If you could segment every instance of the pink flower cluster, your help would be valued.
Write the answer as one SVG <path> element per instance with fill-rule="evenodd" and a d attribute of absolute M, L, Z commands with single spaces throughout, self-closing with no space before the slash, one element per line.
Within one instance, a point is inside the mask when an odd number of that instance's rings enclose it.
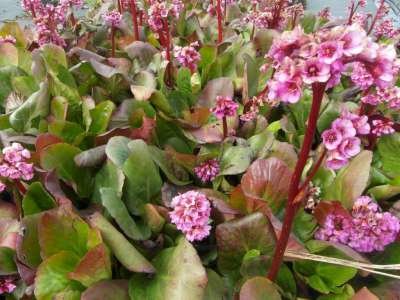
<path fill-rule="evenodd" d="M 175 46 L 174 49 L 174 56 L 176 59 L 181 65 L 190 69 L 193 74 L 196 71 L 198 62 L 200 61 L 201 57 L 199 53 L 195 48 L 199 46 L 198 42 L 193 42 L 195 43 L 192 43 L 188 46 L 181 47 L 179 46 Z"/>
<path fill-rule="evenodd" d="M 6 178 L 14 180 L 31 180 L 34 175 L 33 164 L 27 162 L 31 157 L 30 152 L 26 149 L 19 143 L 14 143 L 10 146 L 6 147 L 2 150 L 3 156 L 3 160 L 0 166 L 0 176 Z M 4 191 L 5 185 L 2 183 L 1 187 Z"/>
<path fill-rule="evenodd" d="M 15 45 L 16 44 L 16 40 L 13 36 L 9 35 L 7 35 L 3 37 L 0 37 L 0 44 L 6 43 L 10 43 Z"/>
<path fill-rule="evenodd" d="M 326 7 L 322 9 L 318 14 L 318 16 L 322 19 L 326 20 L 330 20 L 331 18 L 331 14 L 330 7 Z"/>
<path fill-rule="evenodd" d="M 231 99 L 233 98 L 221 96 L 217 96 L 216 100 L 216 104 L 215 107 L 210 110 L 218 119 L 222 119 L 229 116 L 234 116 L 239 106 L 236 102 Z"/>
<path fill-rule="evenodd" d="M 204 162 L 200 164 L 194 168 L 194 171 L 197 177 L 204 183 L 209 182 L 215 179 L 218 174 L 219 174 L 220 170 L 219 162 L 215 159 L 211 159 Z"/>
<path fill-rule="evenodd" d="M 395 131 L 394 127 L 393 129 L 394 123 L 394 122 L 388 119 L 384 118 L 380 119 L 378 119 L 372 120 L 372 128 L 371 133 L 376 136 L 379 137 L 383 136 L 384 135 L 389 135 L 394 133 Z"/>
<path fill-rule="evenodd" d="M 386 89 L 383 89 L 377 88 L 375 93 L 370 92 L 361 98 L 362 102 L 370 105 L 375 106 L 382 104 L 388 105 L 387 106 L 391 109 L 399 109 L 400 107 L 400 87 L 394 86 Z"/>
<path fill-rule="evenodd" d="M 263 96 L 262 95 L 260 96 L 254 96 L 250 101 L 249 107 L 247 111 L 240 116 L 240 120 L 246 122 L 256 119 L 260 109 L 260 107 L 264 106 L 265 100 Z M 272 106 L 274 106 L 274 103 L 271 103 L 267 102 Z"/>
<path fill-rule="evenodd" d="M 332 213 L 327 216 L 322 227 L 318 229 L 314 237 L 319 240 L 323 240 L 345 244 L 359 252 L 366 253 L 377 251 L 383 251 L 385 247 L 396 240 L 400 231 L 400 220 L 389 212 L 382 212 L 378 205 L 368 196 L 363 196 L 358 198 L 355 202 L 350 215 L 346 215 L 337 213 Z"/>
<path fill-rule="evenodd" d="M 34 22 L 38 36 L 38 42 L 40 46 L 48 43 L 52 43 L 64 47 L 66 46 L 65 40 L 61 37 L 60 32 L 64 27 L 67 15 L 69 9 L 75 6 L 79 7 L 83 5 L 83 0 L 61 0 L 58 6 L 50 4 L 43 4 L 41 0 L 22 0 L 21 3 L 22 8 L 33 17 Z"/>
<path fill-rule="evenodd" d="M 209 235 L 211 227 L 209 224 L 209 219 L 211 211 L 210 202 L 204 194 L 196 191 L 190 191 L 172 198 L 171 206 L 173 207 L 173 211 L 169 214 L 172 222 L 177 226 L 178 230 L 181 230 L 189 241 L 198 241 L 203 239 Z"/>
<path fill-rule="evenodd" d="M 153 31 L 157 32 L 163 29 L 163 20 L 169 16 L 171 16 L 175 18 L 179 18 L 180 13 L 184 8 L 184 3 L 180 0 L 172 0 L 170 4 L 166 1 L 156 0 L 151 0 L 150 3 L 151 4 L 148 10 L 148 23 L 150 27 Z"/>
<path fill-rule="evenodd" d="M 374 35 L 378 38 L 384 37 L 387 38 L 394 38 L 400 34 L 400 29 L 395 27 L 393 23 L 393 20 L 391 18 L 383 20 L 375 26 L 374 31 Z"/>
<path fill-rule="evenodd" d="M 326 167 L 333 169 L 340 169 L 348 163 L 349 159 L 357 155 L 361 150 L 361 141 L 356 135 L 365 135 L 369 134 L 371 129 L 368 120 L 368 116 L 360 116 L 346 111 L 342 116 L 334 121 L 330 129 L 326 130 L 322 133 L 323 143 L 328 152 L 326 163 Z"/>
<path fill-rule="evenodd" d="M 103 14 L 102 16 L 104 20 L 106 25 L 109 27 L 116 27 L 120 26 L 122 20 L 122 16 L 118 11 L 114 10 L 112 11 L 110 11 Z"/>
<path fill-rule="evenodd" d="M 283 32 L 278 39 L 275 39 L 266 57 L 271 61 L 275 69 L 274 77 L 268 82 L 269 90 L 268 98 L 294 104 L 301 98 L 303 84 L 310 85 L 314 83 L 326 83 L 328 88 L 335 87 L 340 81 L 341 77 L 351 71 L 351 78 L 355 85 L 365 90 L 374 85 L 384 89 L 393 85 L 396 76 L 399 72 L 400 62 L 396 57 L 396 52 L 393 45 L 383 45 L 374 42 L 357 23 L 350 26 L 340 26 L 322 29 L 313 34 L 305 34 L 300 26 L 291 31 Z"/>
<path fill-rule="evenodd" d="M 11 293 L 15 290 L 16 286 L 13 281 L 12 279 L 8 278 L 0 278 L 0 295 L 7 293 Z"/>

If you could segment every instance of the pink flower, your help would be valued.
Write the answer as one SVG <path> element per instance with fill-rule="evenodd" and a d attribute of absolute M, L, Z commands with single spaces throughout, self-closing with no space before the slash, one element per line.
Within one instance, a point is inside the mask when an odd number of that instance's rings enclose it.
<path fill-rule="evenodd" d="M 302 69 L 302 76 L 303 82 L 307 84 L 311 84 L 315 82 L 326 82 L 329 80 L 330 76 L 330 69 L 329 65 L 327 65 L 321 62 L 316 58 L 311 58 L 307 60 L 306 60 Z"/>
<path fill-rule="evenodd" d="M 357 135 L 366 135 L 370 133 L 370 126 L 368 122 L 368 116 L 364 115 L 359 115 L 349 112 L 346 111 L 342 113 L 342 118 L 345 119 L 350 120 L 352 123 Z"/>
<path fill-rule="evenodd" d="M 219 119 L 223 119 L 224 117 L 233 116 L 235 115 L 239 105 L 235 102 L 229 97 L 219 96 L 217 96 L 216 103 L 215 107 L 211 109 L 211 112 Z"/>
<path fill-rule="evenodd" d="M 0 180 L 0 194 L 2 192 L 6 189 L 6 185 L 2 182 Z"/>
<path fill-rule="evenodd" d="M 197 177 L 204 183 L 209 182 L 215 179 L 218 174 L 220 170 L 219 162 L 215 159 L 211 159 L 204 162 L 194 168 L 194 171 Z"/>
<path fill-rule="evenodd" d="M 11 293 L 15 290 L 16 286 L 13 282 L 13 280 L 9 278 L 5 278 L 1 279 L 0 277 L 0 295 L 3 294 L 7 293 Z"/>
<path fill-rule="evenodd" d="M 381 103 L 381 99 L 375 94 L 368 94 L 360 98 L 363 103 L 369 104 L 375 106 Z"/>
<path fill-rule="evenodd" d="M 343 35 L 340 40 L 341 41 L 343 42 L 343 54 L 346 56 L 353 56 L 361 53 L 366 45 L 367 37 L 365 30 L 364 30 L 357 24 L 353 24 L 353 25 L 346 27 L 345 31 Z"/>
<path fill-rule="evenodd" d="M 349 158 L 356 156 L 361 150 L 361 146 L 360 148 L 361 143 L 360 139 L 356 137 L 351 137 L 353 138 L 348 138 L 342 141 L 338 148 L 340 152 L 344 157 Z"/>
<path fill-rule="evenodd" d="M 199 53 L 199 52 L 194 48 L 198 46 L 198 42 L 194 42 L 196 43 L 193 43 L 188 46 L 183 47 L 177 46 L 174 47 L 174 55 L 177 60 L 181 65 L 190 69 L 193 74 L 196 71 L 198 62 L 200 61 L 201 57 Z"/>
<path fill-rule="evenodd" d="M 295 78 L 282 82 L 273 80 L 269 81 L 268 86 L 269 84 L 269 89 L 268 98 L 271 100 L 279 100 L 283 102 L 290 103 L 295 103 L 299 101 L 301 97 L 302 93 L 301 86 L 301 82 L 300 78 Z"/>
<path fill-rule="evenodd" d="M 372 75 L 368 70 L 364 64 L 360 62 L 355 62 L 354 64 L 353 62 L 353 67 L 351 75 L 351 78 L 354 83 L 362 89 L 365 90 L 369 88 L 374 82 L 374 79 Z"/>
<path fill-rule="evenodd" d="M 333 129 L 328 129 L 330 130 L 325 130 L 322 135 L 324 146 L 325 144 L 326 149 L 331 150 L 335 150 L 341 143 L 343 139 L 341 134 L 340 131 Z"/>
<path fill-rule="evenodd" d="M 178 230 L 181 230 L 189 241 L 194 241 L 201 240 L 208 236 L 210 232 L 211 226 L 208 224 L 211 211 L 210 202 L 204 194 L 196 191 L 190 191 L 172 198 L 171 206 L 173 207 L 173 211 L 169 214 L 172 222 L 176 225 Z"/>
<path fill-rule="evenodd" d="M 342 155 L 339 151 L 336 150 L 328 152 L 328 156 L 326 162 L 326 166 L 331 169 L 336 170 L 340 169 L 348 164 L 348 159 Z"/>
<path fill-rule="evenodd" d="M 318 51 L 318 57 L 321 62 L 325 64 L 329 64 L 329 65 L 333 63 L 337 60 L 342 57 L 343 53 L 343 47 L 341 42 L 335 41 L 327 41 L 321 44 L 320 45 Z"/>
<path fill-rule="evenodd" d="M 121 23 L 122 19 L 122 16 L 118 11 L 114 10 L 114 11 L 107 12 L 102 15 L 106 25 L 110 27 L 119 27 Z"/>
<path fill-rule="evenodd" d="M 394 127 L 393 129 L 394 124 L 392 121 L 388 120 L 383 120 L 377 119 L 379 120 L 373 120 L 372 123 L 372 134 L 373 134 L 379 137 L 385 135 L 389 135 L 395 132 Z"/>
<path fill-rule="evenodd" d="M 316 239 L 342 243 L 348 245 L 358 252 L 367 253 L 378 251 L 383 251 L 385 247 L 395 241 L 399 234 L 400 230 L 400 223 L 398 218 L 388 212 L 382 213 L 378 205 L 369 197 L 365 196 L 361 196 L 355 202 L 352 209 L 351 217 L 347 217 L 335 212 L 328 215 L 322 226 L 317 231 L 315 235 Z"/>
<path fill-rule="evenodd" d="M 30 180 L 33 178 L 34 174 L 33 164 L 27 162 L 27 160 L 31 158 L 31 154 L 27 149 L 23 148 L 21 144 L 17 143 L 13 143 L 10 147 L 6 147 L 2 150 L 3 156 L 3 161 L 0 165 L 0 176 L 9 178 L 13 180 Z"/>
<path fill-rule="evenodd" d="M 331 18 L 331 14 L 330 7 L 326 7 L 322 9 L 318 14 L 318 16 L 322 19 L 330 20 L 329 19 Z"/>
<path fill-rule="evenodd" d="M 4 43 L 10 43 L 15 45 L 16 44 L 16 40 L 13 36 L 9 35 L 7 35 L 3 37 L 0 37 L 0 45 Z"/>
<path fill-rule="evenodd" d="M 286 31 L 282 33 L 278 39 L 275 39 L 268 53 L 268 57 L 269 57 L 279 63 L 283 61 L 285 57 L 289 57 L 304 44 L 308 41 L 307 40 L 304 35 L 303 29 L 298 25 L 294 30 L 290 31 Z"/>
<path fill-rule="evenodd" d="M 343 138 L 345 139 L 346 138 L 353 137 L 357 134 L 356 130 L 353 125 L 352 121 L 346 119 L 338 118 L 332 124 L 332 128 L 340 132 L 341 133 Z"/>

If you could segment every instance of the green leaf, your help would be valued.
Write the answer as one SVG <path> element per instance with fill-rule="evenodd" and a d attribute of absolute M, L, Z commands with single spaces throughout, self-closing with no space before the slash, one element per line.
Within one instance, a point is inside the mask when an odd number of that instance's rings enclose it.
<path fill-rule="evenodd" d="M 24 234 L 23 239 L 20 240 L 17 247 L 17 255 L 19 260 L 24 264 L 33 269 L 35 269 L 38 267 L 42 260 L 40 253 L 40 249 L 38 233 L 38 225 L 41 215 L 41 214 L 32 215 L 26 216 L 21 221 Z"/>
<path fill-rule="evenodd" d="M 203 300 L 220 300 L 225 299 L 226 295 L 226 288 L 224 280 L 217 273 L 211 269 L 207 269 L 207 275 L 208 281 Z"/>
<path fill-rule="evenodd" d="M 41 166 L 48 171 L 56 170 L 58 176 L 69 184 L 71 184 L 75 191 L 82 197 L 89 197 L 92 191 L 92 179 L 90 170 L 86 168 L 81 168 L 76 165 L 74 159 L 81 151 L 77 148 L 71 145 L 63 143 L 58 143 L 49 146 L 43 150 L 40 158 Z"/>
<path fill-rule="evenodd" d="M 125 179 L 123 172 L 114 164 L 108 159 L 106 163 L 102 168 L 96 175 L 95 180 L 94 190 L 92 198 L 94 202 L 101 202 L 101 197 L 100 190 L 103 188 L 112 188 L 121 198 L 123 186 Z"/>
<path fill-rule="evenodd" d="M 69 208 L 61 206 L 57 209 L 43 213 L 38 224 L 39 241 L 41 248 L 41 254 L 43 258 L 47 258 L 61 251 L 67 251 L 74 254 L 78 257 L 83 257 L 90 248 L 89 240 L 92 229 L 77 215 Z"/>
<path fill-rule="evenodd" d="M 380 154 L 382 165 L 382 169 L 385 171 L 387 175 L 392 177 L 396 177 L 400 176 L 400 162 L 399 158 L 400 152 L 400 133 L 396 133 L 384 136 L 380 138 L 377 146 L 378 148 L 378 153 Z"/>
<path fill-rule="evenodd" d="M 178 71 L 176 84 L 179 91 L 187 97 L 191 97 L 192 93 L 191 77 L 191 73 L 189 69 L 187 68 L 180 68 Z M 190 106 L 194 104 L 192 101 L 189 104 Z"/>
<path fill-rule="evenodd" d="M 65 251 L 62 251 L 46 259 L 38 268 L 35 279 L 35 297 L 39 300 L 53 300 L 53 297 L 58 293 L 67 290 L 83 290 L 82 286 L 77 282 L 69 279 L 68 274 L 74 270 L 79 261 L 79 257 L 73 253 Z"/>
<path fill-rule="evenodd" d="M 85 135 L 85 132 L 83 128 L 78 124 L 74 122 L 72 122 L 61 120 L 53 120 L 48 126 L 48 132 L 60 138 L 67 143 L 76 144 L 76 145 L 80 144 Z"/>
<path fill-rule="evenodd" d="M 247 82 L 243 84 L 247 84 L 246 89 L 247 87 L 247 95 L 249 98 L 254 96 L 256 95 L 258 90 L 259 74 L 260 72 L 256 62 L 251 56 L 246 53 L 242 55 L 245 62 L 245 77 Z"/>
<path fill-rule="evenodd" d="M 17 268 L 14 260 L 15 252 L 13 249 L 6 247 L 0 247 L 0 276 L 4 275 L 8 275 L 17 273 Z"/>
<path fill-rule="evenodd" d="M 117 258 L 124 267 L 133 272 L 154 273 L 155 270 L 151 263 L 138 251 L 136 249 L 130 242 L 99 213 L 95 213 L 89 217 L 89 221 L 91 225 L 97 228 L 101 233 L 103 240 L 112 251 L 113 255 Z"/>
<path fill-rule="evenodd" d="M 262 213 L 257 212 L 239 219 L 223 223 L 217 226 L 216 233 L 218 252 L 218 262 L 219 270 L 224 273 L 235 273 L 237 277 L 237 270 L 242 263 L 242 260 L 248 250 L 253 249 L 259 250 L 261 254 L 272 254 L 275 244 L 275 234 L 269 221 Z"/>
<path fill-rule="evenodd" d="M 125 198 L 129 211 L 134 214 L 143 212 L 143 205 L 150 202 L 156 196 L 161 192 L 162 182 L 158 168 L 154 163 L 149 152 L 148 146 L 146 144 L 143 140 L 134 140 L 129 143 L 129 148 L 132 152 L 131 154 L 123 166 L 123 171 L 126 177 L 126 193 Z"/>
<path fill-rule="evenodd" d="M 131 153 L 131 151 L 129 147 L 128 148 L 128 143 L 132 140 L 130 139 L 125 137 L 119 136 L 115 137 L 112 137 L 108 142 L 105 150 L 108 158 L 109 159 L 118 167 L 122 167 L 127 159 L 128 159 Z"/>
<path fill-rule="evenodd" d="M 25 216 L 37 213 L 51 209 L 56 207 L 56 203 L 52 196 L 44 189 L 43 185 L 39 182 L 34 182 L 29 186 L 25 195 L 22 202 L 22 206 Z"/>
<path fill-rule="evenodd" d="M 188 175 L 185 170 L 181 168 L 179 169 L 177 165 L 174 165 L 172 161 L 168 158 L 165 152 L 154 146 L 149 146 L 148 148 L 153 160 L 160 168 L 165 174 L 170 181 L 176 185 L 186 185 L 192 182 L 188 179 Z"/>
<path fill-rule="evenodd" d="M 29 97 L 24 103 L 11 114 L 9 119 L 10 123 L 15 130 L 21 132 L 26 131 L 31 128 L 31 124 L 32 120 L 38 117 L 42 117 L 43 118 L 47 116 L 49 112 L 49 102 L 48 85 L 45 81 L 40 84 L 40 89 Z"/>
<path fill-rule="evenodd" d="M 166 249 L 156 256 L 153 263 L 157 270 L 153 279 L 148 279 L 141 276 L 134 276 L 130 283 L 129 293 L 132 300 L 153 300 L 176 299 L 181 299 L 202 300 L 207 282 L 207 278 L 206 271 L 202 265 L 201 261 L 194 247 L 184 238 L 179 238 L 176 247 Z"/>
<path fill-rule="evenodd" d="M 340 201 L 345 208 L 351 209 L 355 200 L 360 196 L 361 196 L 367 186 L 372 158 L 372 152 L 368 151 L 363 151 L 351 161 L 348 166 L 342 169 L 323 195 L 323 199 Z"/>
<path fill-rule="evenodd" d="M 88 251 L 85 255 L 79 262 L 74 271 L 68 274 L 68 278 L 78 281 L 86 287 L 88 287 L 97 282 L 106 279 L 110 279 L 112 275 L 111 267 L 111 263 L 108 249 L 104 244 L 100 244 Z"/>
<path fill-rule="evenodd" d="M 82 152 L 73 158 L 75 162 L 78 167 L 94 167 L 98 165 L 99 165 L 105 161 L 107 157 L 105 152 L 106 146 L 107 145 L 102 145 Z"/>
<path fill-rule="evenodd" d="M 241 288 L 239 298 L 241 300 L 280 300 L 281 297 L 276 287 L 273 282 L 268 279 L 264 277 L 255 277 L 246 281 Z"/>
<path fill-rule="evenodd" d="M 201 59 L 198 66 L 202 68 L 203 68 L 210 65 L 216 60 L 217 56 L 217 48 L 214 46 L 208 45 L 204 45 L 199 51 L 201 58 Z"/>
<path fill-rule="evenodd" d="M 130 300 L 128 290 L 129 286 L 129 282 L 127 280 L 119 279 L 117 280 L 104 280 L 100 282 L 96 283 L 83 292 L 82 295 L 81 300 L 99 300 L 103 299 L 124 300 Z"/>
<path fill-rule="evenodd" d="M 90 111 L 90 116 L 91 114 L 92 121 L 90 125 L 89 132 L 96 134 L 99 134 L 105 132 L 108 127 L 109 122 L 113 111 L 115 109 L 115 105 L 113 102 L 109 101 L 104 101 L 100 103 L 94 108 L 94 109 Z"/>
<path fill-rule="evenodd" d="M 114 219 L 126 235 L 130 238 L 134 240 L 145 240 L 150 237 L 151 233 L 148 227 L 143 224 L 136 224 L 130 215 L 125 205 L 121 199 L 121 195 L 118 195 L 117 191 L 111 188 L 101 188 L 100 190 L 101 200 L 103 205 Z"/>
<path fill-rule="evenodd" d="M 253 153 L 252 149 L 248 146 L 233 146 L 226 149 L 223 153 L 220 163 L 220 171 L 219 175 L 234 175 L 242 173 L 246 171 L 250 164 L 253 157 Z"/>

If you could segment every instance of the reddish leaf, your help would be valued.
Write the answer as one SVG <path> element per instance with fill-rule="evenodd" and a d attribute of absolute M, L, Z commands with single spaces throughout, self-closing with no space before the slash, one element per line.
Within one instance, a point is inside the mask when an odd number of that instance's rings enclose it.
<path fill-rule="evenodd" d="M 361 289 L 350 299 L 353 300 L 379 300 L 379 299 L 376 295 L 372 293 L 365 287 Z"/>
<path fill-rule="evenodd" d="M 264 277 L 255 277 L 246 281 L 243 285 L 240 291 L 239 299 L 242 300 L 280 300 L 281 297 L 275 286 L 273 282 Z"/>
<path fill-rule="evenodd" d="M 35 145 L 37 158 L 39 159 L 40 156 L 42 151 L 47 147 L 53 144 L 59 143 L 63 142 L 63 140 L 56 136 L 49 133 L 46 133 L 39 135 L 36 140 L 36 145 Z"/>
<path fill-rule="evenodd" d="M 184 126 L 184 127 L 193 128 L 198 128 L 205 124 L 207 121 L 211 113 L 209 109 L 210 108 L 199 107 L 198 108 L 194 108 L 193 111 L 184 111 L 183 113 L 184 119 L 178 119 L 178 122 Z"/>
<path fill-rule="evenodd" d="M 272 157 L 267 159 L 261 159 L 257 160 L 250 166 L 245 174 L 242 178 L 241 184 L 244 195 L 248 198 L 257 201 L 264 201 L 268 203 L 270 207 L 274 210 L 278 209 L 282 206 L 284 201 L 287 197 L 289 187 L 289 183 L 292 175 L 292 172 L 286 164 L 277 158 Z"/>
<path fill-rule="evenodd" d="M 152 136 L 153 129 L 155 128 L 156 124 L 156 123 L 155 119 L 144 117 L 143 118 L 142 126 L 139 128 L 132 129 L 129 137 L 132 139 L 141 139 L 147 142 L 149 142 Z"/>
<path fill-rule="evenodd" d="M 123 300 L 129 300 L 129 294 L 128 292 L 129 284 L 128 280 L 104 280 L 93 285 L 82 293 L 81 298 L 83 300 L 102 300 L 106 299 Z"/>
<path fill-rule="evenodd" d="M 81 282 L 84 286 L 89 287 L 94 283 L 104 279 L 109 279 L 111 276 L 111 264 L 109 254 L 107 249 L 104 244 L 99 244 L 86 253 L 77 266 L 74 271 L 68 274 L 68 278 Z"/>
<path fill-rule="evenodd" d="M 319 224 L 322 226 L 325 222 L 326 217 L 330 214 L 339 214 L 346 217 L 351 218 L 350 213 L 344 208 L 340 202 L 336 201 L 323 201 L 318 204 L 315 210 L 314 215 Z"/>

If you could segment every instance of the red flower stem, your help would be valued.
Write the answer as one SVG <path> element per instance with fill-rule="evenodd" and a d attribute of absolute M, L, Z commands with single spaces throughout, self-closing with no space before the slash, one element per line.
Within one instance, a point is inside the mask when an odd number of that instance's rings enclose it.
<path fill-rule="evenodd" d="M 13 181 L 15 182 L 17 188 L 22 195 L 25 195 L 27 191 L 25 187 L 22 183 L 21 181 L 17 180 Z"/>
<path fill-rule="evenodd" d="M 31 1 L 30 5 L 32 16 L 35 20 L 36 17 L 36 14 L 35 9 L 32 2 Z"/>
<path fill-rule="evenodd" d="M 309 116 L 307 129 L 304 140 L 295 169 L 290 181 L 288 197 L 282 229 L 280 236 L 277 243 L 272 261 L 271 267 L 267 276 L 271 281 L 275 280 L 279 271 L 284 255 L 287 246 L 293 223 L 299 204 L 294 201 L 299 192 L 299 185 L 303 171 L 308 159 L 309 153 L 311 149 L 313 140 L 316 130 L 317 122 L 326 85 L 326 83 L 315 83 L 312 85 L 313 93 L 313 99 L 311 109 Z"/>
<path fill-rule="evenodd" d="M 224 0 L 224 19 L 226 23 L 227 15 L 227 0 Z"/>
<path fill-rule="evenodd" d="M 139 40 L 139 32 L 137 16 L 137 10 L 135 0 L 131 0 L 130 3 L 131 13 L 133 22 L 134 32 L 134 37 L 135 41 Z"/>
<path fill-rule="evenodd" d="M 144 12 L 140 11 L 139 16 L 139 25 L 142 26 L 143 24 L 143 13 Z"/>
<path fill-rule="evenodd" d="M 119 13 L 122 14 L 122 8 L 121 1 L 119 0 L 117 0 L 118 8 Z"/>
<path fill-rule="evenodd" d="M 111 38 L 112 48 L 112 52 L 111 56 L 114 57 L 115 57 L 115 28 L 113 25 L 111 28 Z"/>
<path fill-rule="evenodd" d="M 281 11 L 283 7 L 285 0 L 280 0 L 280 1 L 274 12 L 273 17 L 272 23 L 271 26 L 272 29 L 275 29 L 278 25 L 281 14 Z"/>
<path fill-rule="evenodd" d="M 168 18 L 163 20 L 164 34 L 164 46 L 163 44 L 166 54 L 166 58 L 169 63 L 168 64 L 166 70 L 166 82 L 168 86 L 172 86 L 172 69 L 171 50 L 171 39 L 168 22 Z"/>
<path fill-rule="evenodd" d="M 223 134 L 224 140 L 228 135 L 228 130 L 227 119 L 225 115 L 222 120 L 223 122 Z"/>
<path fill-rule="evenodd" d="M 374 26 L 375 28 L 376 23 L 378 20 L 381 13 L 382 7 L 384 5 L 384 1 L 381 1 L 380 5 L 377 10 L 375 15 L 371 23 L 371 25 L 367 33 L 367 35 L 370 35 L 373 30 Z"/>
<path fill-rule="evenodd" d="M 222 19 L 221 4 L 221 0 L 217 0 L 217 5 L 216 9 L 218 22 L 218 44 L 222 43 L 223 39 L 223 28 Z"/>

